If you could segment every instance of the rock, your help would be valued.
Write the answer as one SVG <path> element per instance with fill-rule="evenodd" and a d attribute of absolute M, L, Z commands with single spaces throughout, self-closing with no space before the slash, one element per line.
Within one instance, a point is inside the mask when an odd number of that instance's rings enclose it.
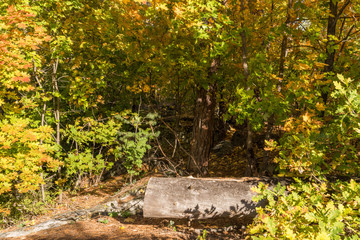
<path fill-rule="evenodd" d="M 229 227 L 225 227 L 224 230 L 228 232 L 229 232 L 234 230 L 234 226 L 227 226 Z"/>
<path fill-rule="evenodd" d="M 226 155 L 232 152 L 232 147 L 233 147 L 230 141 L 222 141 L 216 145 L 212 150 L 217 156 L 217 157 L 221 157 Z"/>
<path fill-rule="evenodd" d="M 63 221 L 57 220 L 53 219 L 55 220 L 51 220 L 35 225 L 36 226 L 27 227 L 23 229 L 15 231 L 4 233 L 0 234 L 0 239 L 14 237 L 20 237 L 24 236 L 40 231 L 56 227 L 70 223 L 72 221 Z"/>
<path fill-rule="evenodd" d="M 234 146 L 241 146 L 239 147 L 245 148 L 246 142 L 246 135 L 245 137 L 243 133 L 242 135 L 240 131 L 236 131 L 232 136 L 231 140 L 231 144 Z"/>
<path fill-rule="evenodd" d="M 124 211 L 131 215 L 142 214 L 142 212 L 144 201 L 144 191 L 142 187 L 136 191 L 132 192 L 130 191 L 122 195 L 117 197 L 113 197 L 94 207 L 88 210 L 90 214 L 89 214 L 91 218 L 93 218 L 101 215 L 105 216 L 111 213 L 118 213 L 120 216 Z"/>
<path fill-rule="evenodd" d="M 77 211 L 68 212 L 61 214 L 55 216 L 55 220 L 62 221 L 76 221 L 86 219 L 88 217 L 89 213 L 87 210 L 75 210 Z"/>
<path fill-rule="evenodd" d="M 208 232 L 213 233 L 217 233 L 218 231 L 218 229 L 214 228 L 212 228 L 208 230 Z"/>
<path fill-rule="evenodd" d="M 114 200 L 109 201 L 99 205 L 89 210 L 91 218 L 93 218 L 102 215 L 108 215 L 111 213 L 119 213 L 117 214 L 121 215 L 121 213 L 126 212 L 131 215 L 141 214 L 143 210 L 144 201 L 142 196 L 131 200 L 127 202 L 123 202 Z"/>

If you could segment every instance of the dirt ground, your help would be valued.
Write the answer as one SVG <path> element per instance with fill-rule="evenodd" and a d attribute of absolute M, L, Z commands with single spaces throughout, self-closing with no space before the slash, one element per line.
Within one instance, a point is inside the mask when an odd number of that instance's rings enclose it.
<path fill-rule="evenodd" d="M 242 229 L 236 229 L 234 224 L 229 226 L 230 222 L 221 222 L 207 221 L 192 223 L 189 227 L 187 221 L 181 220 L 174 220 L 172 224 L 171 220 L 145 219 L 140 216 L 134 216 L 127 218 L 116 218 L 106 217 L 76 222 L 51 229 L 41 231 L 27 236 L 7 239 L 14 240 L 46 240 L 50 239 L 57 240 L 95 240 L 136 239 L 142 240 L 153 239 L 198 239 L 199 236 L 203 236 L 203 229 L 209 229 L 205 235 L 207 239 L 244 239 L 244 235 L 241 233 Z"/>
<path fill-rule="evenodd" d="M 25 239 L 28 240 L 46 240 L 50 239 L 57 240 L 68 240 L 73 239 L 79 240 L 102 239 L 106 240 L 125 239 L 187 239 L 185 235 L 181 233 L 173 231 L 170 229 L 162 228 L 152 225 L 142 225 L 138 223 L 130 224 L 123 223 L 117 219 L 109 218 L 102 218 L 101 222 L 97 220 L 89 220 L 76 222 L 51 229 L 41 231 L 27 236 L 15 238 L 8 238 L 15 240 Z"/>
<path fill-rule="evenodd" d="M 37 232 L 23 237 L 11 238 L 6 238 L 10 240 L 38 240 L 42 239 L 67 240 L 87 240 L 138 239 L 198 239 L 199 236 L 206 236 L 206 239 L 244 239 L 244 231 L 245 227 L 243 223 L 236 219 L 215 219 L 203 221 L 199 220 L 190 222 L 185 219 L 146 219 L 139 215 L 125 217 L 117 216 L 101 216 L 91 219 L 79 221 L 53 228 Z M 25 220 L 14 226 L 0 232 L 7 232 L 21 229 L 20 226 L 29 227 L 51 219 L 56 215 L 66 212 L 93 207 L 112 196 L 127 191 L 136 185 L 141 185 L 147 182 L 150 176 L 146 177 L 131 185 L 127 184 L 128 180 L 122 176 L 118 176 L 111 179 L 96 187 L 84 189 L 74 194 L 64 193 L 63 198 L 63 202 L 52 208 L 44 215 Z M 204 229 L 208 232 L 206 234 L 202 233 Z"/>
<path fill-rule="evenodd" d="M 219 219 L 203 221 L 192 221 L 190 224 L 187 220 L 153 219 L 145 219 L 140 215 L 124 217 L 117 217 L 103 216 L 96 218 L 86 220 L 78 221 L 58 227 L 37 232 L 23 237 L 11 238 L 6 238 L 10 240 L 38 240 L 42 239 L 57 240 L 92 240 L 132 239 L 197 239 L 201 240 L 210 239 L 244 239 L 245 224 L 237 219 Z M 55 216 L 59 214 L 75 210 L 88 209 L 95 206 L 113 196 L 127 191 L 136 185 L 141 185 L 145 183 L 149 180 L 150 176 L 141 179 L 134 184 L 128 185 L 129 180 L 124 176 L 118 176 L 109 179 L 96 187 L 84 188 L 75 193 L 64 193 L 62 203 L 49 207 L 47 213 L 43 215 L 30 218 L 18 223 L 14 226 L 1 231 L 0 232 L 7 232 L 21 229 L 20 226 L 30 227 L 37 224 L 51 219 Z M 244 152 L 239 149 L 235 149 L 232 153 L 221 158 L 214 156 L 210 166 L 209 177 L 242 177 L 244 168 L 246 164 L 243 156 Z M 201 236 L 206 236 L 206 238 L 198 238 Z M 203 230 L 206 230 L 206 234 L 203 234 Z"/>

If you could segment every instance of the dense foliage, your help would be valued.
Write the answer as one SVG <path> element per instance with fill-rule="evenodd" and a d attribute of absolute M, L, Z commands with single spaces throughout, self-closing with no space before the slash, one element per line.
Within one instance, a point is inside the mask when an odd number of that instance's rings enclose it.
<path fill-rule="evenodd" d="M 359 28 L 360 2 L 356 0 L 241 0 L 237 1 L 199 0 L 190 1 L 184 0 L 145 1 L 135 0 L 86 1 L 82 0 L 4 0 L 0 5 L 0 224 L 11 224 L 14 218 L 25 214 L 37 214 L 38 205 L 28 205 L 31 201 L 41 204 L 55 197 L 61 198 L 63 190 L 98 184 L 104 176 L 126 171 L 132 177 L 144 171 L 143 162 L 154 168 L 168 166 L 168 170 L 176 174 L 188 172 L 205 176 L 208 170 L 210 151 L 215 141 L 219 141 L 229 123 L 243 133 L 247 162 L 246 176 L 258 176 L 263 174 L 296 177 L 296 183 L 284 189 L 267 190 L 263 185 L 257 189 L 261 197 L 269 199 L 269 206 L 259 210 L 259 216 L 249 228 L 250 237 L 271 239 L 355 239 L 359 230 L 359 183 L 353 179 L 359 176 L 360 99 L 359 94 Z M 193 120 L 192 129 L 186 129 L 183 119 Z M 166 142 L 167 148 L 161 148 L 161 141 Z"/>
<path fill-rule="evenodd" d="M 265 208 L 258 211 L 258 216 L 256 221 L 250 228 L 249 232 L 253 239 L 359 239 L 360 223 L 360 214 L 359 207 L 360 194 L 359 196 L 360 185 L 353 180 L 346 182 L 337 181 L 330 184 L 328 182 L 314 183 L 304 182 L 296 178 L 296 183 L 290 186 L 287 190 L 279 185 L 274 190 L 269 190 L 262 184 L 255 190 L 261 194 L 256 200 L 266 198 L 269 203 Z"/>

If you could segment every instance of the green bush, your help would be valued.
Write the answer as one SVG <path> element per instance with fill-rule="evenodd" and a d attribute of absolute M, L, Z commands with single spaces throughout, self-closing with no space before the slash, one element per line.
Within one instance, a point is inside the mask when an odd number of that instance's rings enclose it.
<path fill-rule="evenodd" d="M 68 144 L 71 144 L 71 149 L 64 159 L 67 179 L 77 179 L 77 183 L 75 187 L 80 183 L 81 179 L 85 176 L 91 179 L 95 178 L 95 182 L 99 182 L 99 181 L 104 170 L 108 170 L 113 166 L 113 161 L 110 160 L 115 148 L 119 143 L 117 139 L 118 133 L 122 127 L 122 123 L 113 119 L 110 119 L 106 121 L 97 121 L 91 118 L 85 118 L 80 121 L 76 121 L 74 125 L 67 125 L 63 135 L 67 138 Z"/>
<path fill-rule="evenodd" d="M 296 178 L 296 183 L 291 185 L 286 188 L 279 185 L 271 191 L 261 184 L 255 190 L 259 195 L 254 200 L 267 199 L 269 203 L 266 207 L 258 209 L 258 216 L 248 230 L 249 236 L 254 239 L 360 239 L 360 184 L 354 180 L 332 182 L 326 181 L 324 176 L 347 176 L 347 180 L 359 175 L 359 155 L 360 119 L 359 115 L 360 109 L 360 98 L 358 92 L 360 88 L 360 83 L 338 75 L 331 94 L 332 102 L 325 107 L 321 103 L 313 104 L 313 109 L 309 106 L 306 112 L 298 117 L 288 118 L 284 126 L 285 133 L 279 145 L 275 142 L 268 141 L 268 149 L 279 150 L 279 155 L 275 160 L 278 164 L 280 172 L 285 175 L 309 177 L 310 181 L 302 181 Z"/>
<path fill-rule="evenodd" d="M 142 159 L 144 155 L 150 148 L 149 141 L 155 135 L 149 126 L 155 124 L 156 115 L 152 114 L 142 117 L 136 114 L 130 114 L 125 112 L 114 117 L 103 121 L 98 121 L 91 118 L 85 118 L 77 122 L 73 125 L 67 125 L 64 135 L 67 139 L 67 143 L 71 145 L 71 150 L 64 159 L 67 179 L 76 179 L 75 188 L 85 178 L 89 179 L 93 182 L 98 183 L 104 171 L 111 169 L 115 162 L 120 162 L 131 176 L 137 175 L 142 165 Z"/>
<path fill-rule="evenodd" d="M 8 193 L 0 195 L 0 199 L 1 207 L 7 210 L 6 212 L 0 213 L 0 226 L 5 227 L 16 224 L 21 221 L 30 219 L 30 217 L 39 215 L 45 213 L 47 209 L 47 204 L 41 200 L 40 192 L 36 191 L 28 191 L 30 192 L 19 194 L 21 193 Z M 47 196 L 46 202 L 51 202 L 50 196 Z"/>
<path fill-rule="evenodd" d="M 272 190 L 268 189 L 264 184 L 260 184 L 255 190 L 259 195 L 253 200 L 259 201 L 263 199 L 268 199 L 268 205 L 263 208 L 258 208 L 258 215 L 253 224 L 249 226 L 248 231 L 252 239 L 317 239 L 321 240 L 332 239 L 359 239 L 360 227 L 360 184 L 352 180 L 348 181 L 326 182 L 328 181 L 316 182 L 305 182 L 299 179 L 295 179 L 297 182 L 287 187 L 279 185 Z"/>
<path fill-rule="evenodd" d="M 141 169 L 142 164 L 142 160 L 145 154 L 151 147 L 149 144 L 150 140 L 158 136 L 159 132 L 153 132 L 152 126 L 156 124 L 155 120 L 157 116 L 156 114 L 149 114 L 144 117 L 134 114 L 130 119 L 123 118 L 122 120 L 125 124 L 131 127 L 132 131 L 123 131 L 119 132 L 119 141 L 122 143 L 117 146 L 115 151 L 115 155 L 117 159 L 122 159 L 123 164 L 127 171 L 130 175 L 130 177 L 138 175 Z"/>

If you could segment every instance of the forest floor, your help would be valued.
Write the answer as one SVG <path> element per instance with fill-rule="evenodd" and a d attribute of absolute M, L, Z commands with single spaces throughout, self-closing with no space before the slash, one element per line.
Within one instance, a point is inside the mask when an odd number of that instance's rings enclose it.
<path fill-rule="evenodd" d="M 36 232 L 22 237 L 10 238 L 6 238 L 12 240 L 18 240 L 22 239 L 29 240 L 51 239 L 58 240 L 90 240 L 105 239 L 103 240 L 120 239 L 244 239 L 245 224 L 236 219 L 217 219 L 192 221 L 190 224 L 187 220 L 153 219 L 146 219 L 139 215 L 124 217 L 114 217 L 106 216 L 98 218 L 83 220 L 53 228 Z M 19 225 L 4 230 L 0 232 L 6 232 L 18 230 L 25 226 L 29 227 L 51 219 L 56 215 L 66 212 L 83 209 L 88 209 L 96 205 L 130 186 L 124 176 L 118 176 L 107 180 L 98 186 L 85 189 L 73 194 L 67 193 L 63 193 L 63 202 L 56 207 L 50 210 L 44 215 L 32 218 Z M 243 155 L 243 151 L 239 148 L 234 148 L 231 154 L 222 157 L 212 156 L 212 160 L 209 166 L 209 173 L 210 177 L 241 177 L 246 164 Z M 149 176 L 138 181 L 146 181 L 151 177 Z M 198 238 L 201 236 L 206 236 L 206 238 Z"/>

